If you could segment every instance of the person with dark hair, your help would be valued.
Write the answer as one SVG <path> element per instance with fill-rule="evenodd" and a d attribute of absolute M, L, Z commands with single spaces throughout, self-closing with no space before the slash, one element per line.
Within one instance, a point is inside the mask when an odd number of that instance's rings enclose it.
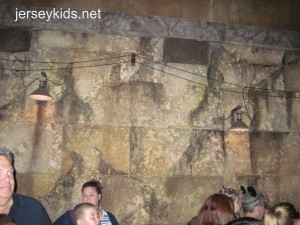
<path fill-rule="evenodd" d="M 83 203 L 76 205 L 73 210 L 74 214 L 74 220 L 75 220 L 77 225 L 98 225 L 100 221 L 98 213 L 98 208 L 97 210 L 96 206 L 91 203 Z"/>
<path fill-rule="evenodd" d="M 0 225 L 16 225 L 16 224 L 12 216 L 5 214 L 0 214 Z"/>
<path fill-rule="evenodd" d="M 115 216 L 111 213 L 104 210 L 100 207 L 100 202 L 102 195 L 102 187 L 100 182 L 96 180 L 91 180 L 87 182 L 85 182 L 82 186 L 82 199 L 83 203 L 90 203 L 94 205 L 98 210 L 99 217 L 100 219 L 101 225 L 119 225 L 119 224 Z M 61 216 L 55 221 L 53 225 L 76 225 L 76 221 L 74 219 L 73 210 L 69 210 Z"/>
<path fill-rule="evenodd" d="M 297 223 L 297 219 L 299 218 L 299 213 L 295 206 L 291 203 L 287 202 L 281 202 L 283 203 L 279 203 L 272 207 L 269 211 L 265 216 L 264 221 L 265 225 L 293 225 Z"/>
<path fill-rule="evenodd" d="M 19 193 L 14 192 L 15 184 L 15 176 L 14 161 L 14 157 L 12 152 L 4 148 L 0 148 L 0 210 L 0 214 L 7 214 L 14 218 L 14 219 L 17 224 L 28 225 L 51 225 L 51 222 L 44 208 L 41 203 L 34 198 L 18 194 Z"/>
<path fill-rule="evenodd" d="M 235 219 L 236 219 L 240 218 L 241 204 L 241 200 L 239 192 L 232 188 L 225 188 L 222 184 L 220 192 L 219 193 L 231 198 L 233 200 L 234 206 L 234 211 Z"/>
<path fill-rule="evenodd" d="M 224 225 L 230 221 L 234 219 L 234 207 L 232 199 L 222 194 L 213 194 L 206 199 L 199 212 L 197 218 L 197 225 Z"/>

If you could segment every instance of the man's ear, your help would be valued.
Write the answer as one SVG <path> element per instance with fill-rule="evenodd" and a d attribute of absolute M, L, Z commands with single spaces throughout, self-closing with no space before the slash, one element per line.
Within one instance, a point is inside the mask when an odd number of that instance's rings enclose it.
<path fill-rule="evenodd" d="M 99 196 L 99 202 L 101 199 L 102 195 L 100 193 Z"/>
<path fill-rule="evenodd" d="M 259 205 L 256 205 L 254 208 L 254 212 L 258 217 L 259 213 Z"/>

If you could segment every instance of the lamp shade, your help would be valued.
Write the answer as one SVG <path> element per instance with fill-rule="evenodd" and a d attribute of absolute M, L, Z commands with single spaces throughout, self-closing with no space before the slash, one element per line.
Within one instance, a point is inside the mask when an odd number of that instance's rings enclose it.
<path fill-rule="evenodd" d="M 243 132 L 250 132 L 250 128 L 240 119 L 238 119 L 238 120 L 232 123 L 230 128 L 229 129 L 230 131 Z"/>
<path fill-rule="evenodd" d="M 45 87 L 41 87 L 41 85 L 39 88 L 32 92 L 29 96 L 31 99 L 43 101 L 48 101 L 53 99 L 53 98 L 48 92 Z"/>

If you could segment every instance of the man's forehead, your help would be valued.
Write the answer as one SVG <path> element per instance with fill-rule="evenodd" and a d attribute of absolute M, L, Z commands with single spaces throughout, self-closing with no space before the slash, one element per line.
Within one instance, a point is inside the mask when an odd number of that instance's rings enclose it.
<path fill-rule="evenodd" d="M 10 161 L 6 156 L 2 155 L 0 155 L 0 159 L 4 159 L 8 161 Z"/>
<path fill-rule="evenodd" d="M 1 156 L 0 157 L 0 168 L 3 167 L 8 168 L 6 167 L 11 167 L 12 168 L 13 167 L 11 161 L 6 158 L 7 157 Z"/>

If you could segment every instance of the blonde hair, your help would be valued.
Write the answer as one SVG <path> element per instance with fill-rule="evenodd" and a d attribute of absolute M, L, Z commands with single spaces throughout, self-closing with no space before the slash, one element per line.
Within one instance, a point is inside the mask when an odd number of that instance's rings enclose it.
<path fill-rule="evenodd" d="M 277 219 L 276 214 L 270 211 L 265 215 L 264 220 L 264 225 L 279 225 Z"/>
<path fill-rule="evenodd" d="M 264 218 L 265 225 L 294 225 L 294 220 L 298 218 L 299 217 L 299 213 L 293 204 L 286 202 L 282 202 L 284 203 L 280 203 L 271 208 L 271 209 L 265 216 L 265 220 Z"/>

